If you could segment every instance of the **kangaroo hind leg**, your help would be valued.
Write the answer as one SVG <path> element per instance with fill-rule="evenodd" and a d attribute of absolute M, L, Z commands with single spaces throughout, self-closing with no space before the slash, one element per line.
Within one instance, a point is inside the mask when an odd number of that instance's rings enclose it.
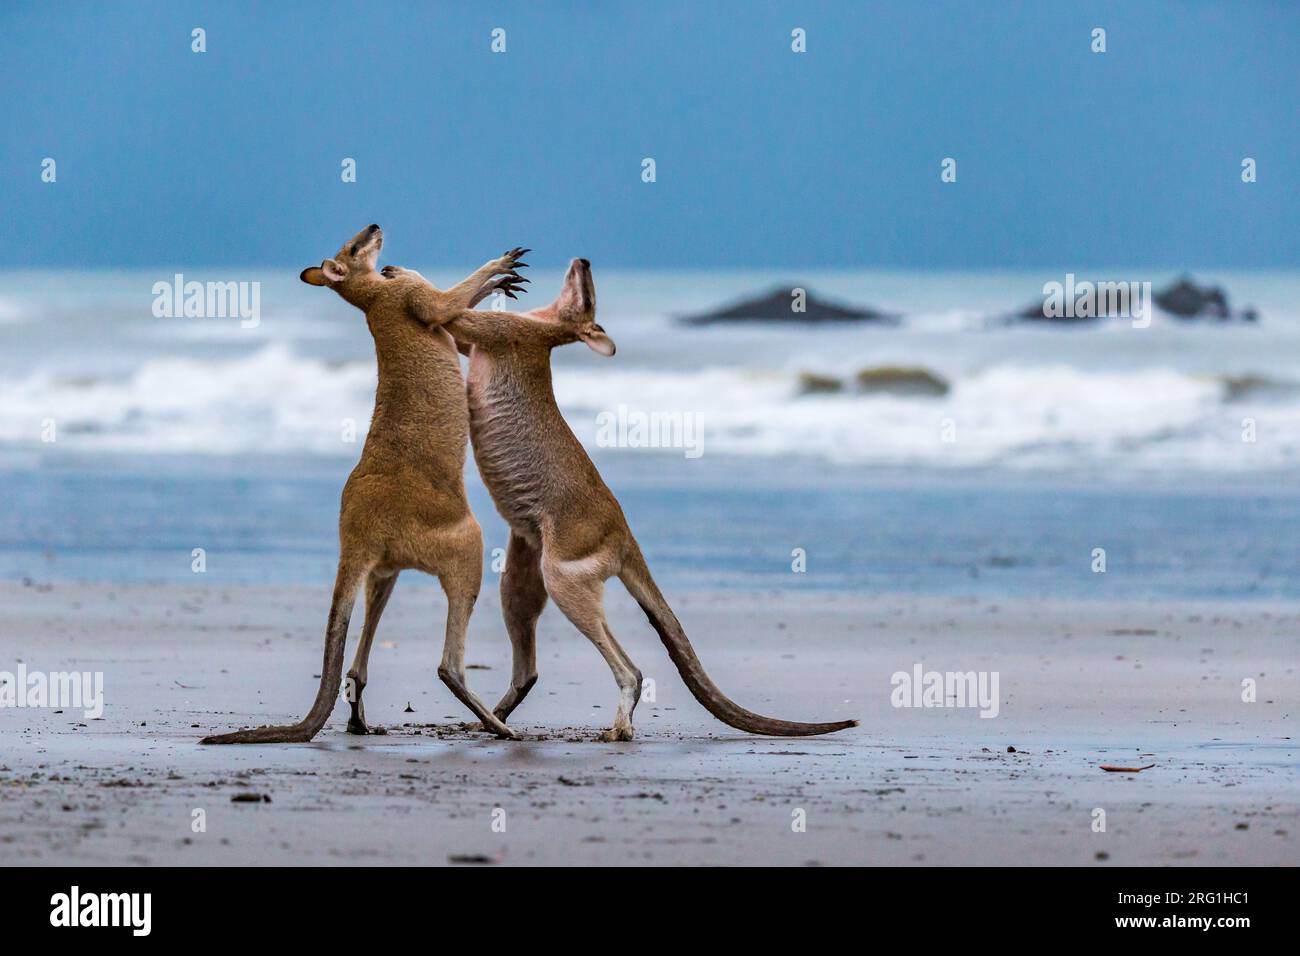
<path fill-rule="evenodd" d="M 347 726 L 348 733 L 362 735 L 370 732 L 365 720 L 362 694 L 367 683 L 368 660 L 379 621 L 387 604 L 397 580 L 397 573 L 382 575 L 377 571 L 372 571 L 367 578 L 365 592 L 365 617 L 356 653 L 345 683 L 345 693 L 351 707 L 351 713 Z"/>
<path fill-rule="evenodd" d="M 478 717 L 484 728 L 505 739 L 518 739 L 517 734 L 492 712 L 467 686 L 464 659 L 468 622 L 478 595 L 482 573 L 482 539 L 477 523 L 472 524 L 472 534 L 466 532 L 464 541 L 449 549 L 441 568 L 436 572 L 448 601 L 448 607 L 444 648 L 438 675 L 456 697 Z"/>
<path fill-rule="evenodd" d="M 369 570 L 369 566 L 349 561 L 346 557 L 340 561 L 327 625 L 321 679 L 316 699 L 308 715 L 295 725 L 267 726 L 203 738 L 202 743 L 209 744 L 302 742 L 310 741 L 324 725 L 333 709 L 339 693 L 348 625 L 358 591 Z"/>
<path fill-rule="evenodd" d="M 585 569 L 571 570 L 566 562 L 549 564 L 543 563 L 547 591 L 568 619 L 597 647 L 612 671 L 619 689 L 620 697 L 613 726 L 598 737 L 603 741 L 627 741 L 633 738 L 632 715 L 641 693 L 642 675 L 615 639 L 607 624 L 603 607 L 604 580 Z"/>
<path fill-rule="evenodd" d="M 506 720 L 527 695 L 537 680 L 536 657 L 536 625 L 548 598 L 540 564 L 540 550 L 513 532 L 508 543 L 505 568 L 501 578 L 500 593 L 503 617 L 512 647 L 512 670 L 510 686 L 494 709 L 494 714 L 502 721 Z"/>

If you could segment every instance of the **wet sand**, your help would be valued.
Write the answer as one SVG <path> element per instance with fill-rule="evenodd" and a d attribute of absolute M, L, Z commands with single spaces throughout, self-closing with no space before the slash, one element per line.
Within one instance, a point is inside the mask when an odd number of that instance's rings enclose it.
<path fill-rule="evenodd" d="M 510 743 L 462 728 L 469 715 L 435 677 L 446 605 L 432 580 L 407 573 L 396 588 L 371 657 L 366 716 L 387 735 L 349 737 L 343 703 L 312 745 L 200 747 L 205 733 L 297 718 L 311 704 L 319 670 L 328 588 L 0 584 L 0 671 L 103 671 L 104 718 L 86 721 L 79 710 L 0 709 L 0 859 L 6 864 L 777 864 L 1271 865 L 1300 863 L 1300 751 L 1295 741 L 1300 684 L 1300 606 L 1274 603 L 994 601 L 802 592 L 668 594 L 715 681 L 741 704 L 791 720 L 859 718 L 863 726 L 830 737 L 777 739 L 740 735 L 710 717 L 686 692 L 642 614 L 616 584 L 608 591 L 611 627 L 656 690 L 637 710 L 635 742 L 597 743 L 617 700 L 613 680 L 596 651 L 551 607 L 539 626 L 539 683 L 510 721 L 526 739 Z M 970 708 L 892 707 L 891 675 L 920 663 L 929 671 L 998 671 L 1001 709 L 993 720 Z M 468 682 L 488 701 L 504 691 L 510 664 L 493 582 L 489 579 L 471 625 Z M 1156 766 L 1139 774 L 1102 772 L 1100 764 Z M 1257 702 L 1242 702 L 1242 679 L 1257 681 Z M 1097 808 L 1105 811 L 1106 832 L 1093 832 Z"/>

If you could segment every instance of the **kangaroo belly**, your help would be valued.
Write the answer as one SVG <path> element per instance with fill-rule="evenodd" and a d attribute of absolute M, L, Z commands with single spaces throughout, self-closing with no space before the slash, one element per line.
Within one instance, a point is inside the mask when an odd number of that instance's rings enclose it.
<path fill-rule="evenodd" d="M 544 511 L 546 488 L 545 448 L 537 429 L 530 424 L 527 415 L 527 398 L 520 394 L 508 377 L 480 374 L 472 365 L 468 393 L 468 403 L 473 451 L 480 474 L 499 512 L 512 528 L 531 537 L 535 536 Z"/>

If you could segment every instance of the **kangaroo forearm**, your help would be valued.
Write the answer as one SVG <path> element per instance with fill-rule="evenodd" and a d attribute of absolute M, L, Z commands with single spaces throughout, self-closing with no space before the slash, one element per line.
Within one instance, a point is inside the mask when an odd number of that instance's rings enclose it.
<path fill-rule="evenodd" d="M 444 326 L 458 341 L 478 346 L 502 346 L 507 345 L 545 348 L 557 346 L 573 340 L 572 334 L 560 324 L 531 317 L 525 313 L 467 309 Z"/>
<path fill-rule="evenodd" d="M 459 313 L 456 318 L 446 323 L 445 328 L 459 344 L 466 344 L 474 346 L 490 346 L 506 342 L 509 318 L 502 318 L 512 314 L 467 309 Z"/>
<path fill-rule="evenodd" d="M 447 292 L 440 291 L 423 281 L 413 284 L 407 295 L 405 306 L 415 318 L 427 325 L 443 325 L 457 316 L 464 307 L 456 304 L 456 300 Z"/>
<path fill-rule="evenodd" d="M 492 260 L 481 267 L 469 276 L 449 289 L 444 293 L 455 308 L 463 309 L 471 308 L 487 296 L 489 290 L 486 285 L 500 270 L 500 260 Z"/>
<path fill-rule="evenodd" d="M 481 286 L 478 291 L 474 293 L 468 304 L 467 308 L 472 309 L 476 307 L 495 290 L 495 285 L 489 282 Z"/>
<path fill-rule="evenodd" d="M 407 305 L 416 318 L 428 325 L 442 325 L 454 319 L 464 310 L 472 308 L 484 299 L 491 291 L 490 281 L 499 270 L 499 263 L 495 260 L 486 264 L 466 278 L 446 291 L 438 290 L 422 278 L 411 287 L 407 299 Z M 410 273 L 407 278 L 415 278 Z"/>

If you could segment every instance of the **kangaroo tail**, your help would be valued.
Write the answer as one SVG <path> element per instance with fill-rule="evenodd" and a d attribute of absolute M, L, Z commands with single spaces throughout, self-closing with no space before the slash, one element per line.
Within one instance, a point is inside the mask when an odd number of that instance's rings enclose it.
<path fill-rule="evenodd" d="M 320 687 L 309 714 L 295 725 L 266 726 L 202 738 L 201 744 L 220 744 L 308 742 L 321 730 L 333 709 L 340 691 L 345 645 L 351 612 L 360 580 L 354 576 L 345 578 L 344 569 L 340 568 L 327 626 Z"/>
<path fill-rule="evenodd" d="M 810 736 L 834 732 L 859 725 L 857 720 L 814 723 L 793 722 L 767 717 L 745 709 L 728 698 L 709 678 L 676 617 L 659 590 L 637 545 L 633 543 L 619 576 L 621 580 L 645 613 L 662 640 L 673 662 L 690 692 L 714 716 L 728 725 L 750 733 L 774 736 Z"/>

